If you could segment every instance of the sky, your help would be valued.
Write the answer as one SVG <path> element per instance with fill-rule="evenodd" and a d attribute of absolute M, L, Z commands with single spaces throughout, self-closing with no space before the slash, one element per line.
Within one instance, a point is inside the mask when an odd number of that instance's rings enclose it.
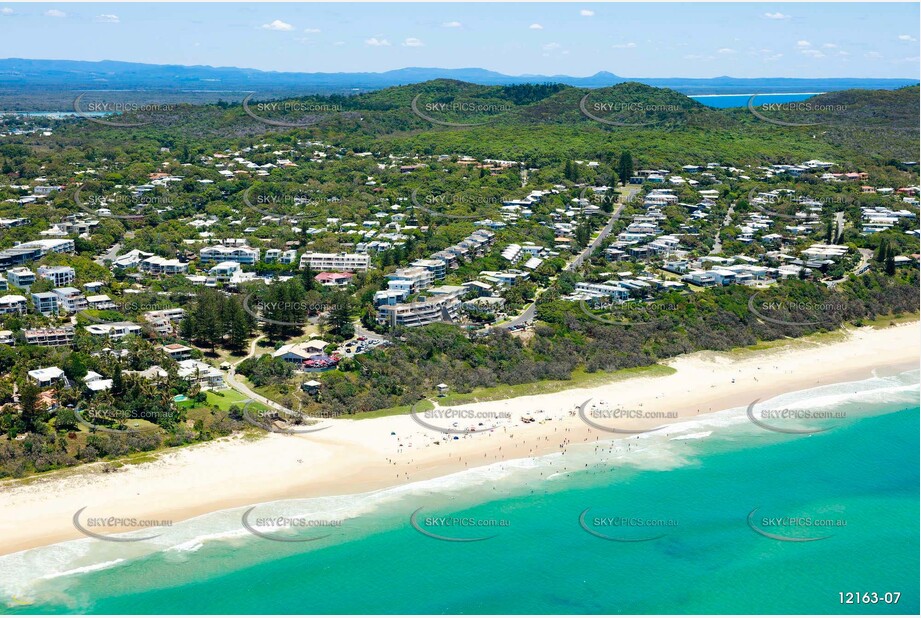
<path fill-rule="evenodd" d="M 150 4 L 79 3 L 43 4 L 0 2 L 0 57 L 82 60 L 114 60 L 160 64 L 231 66 L 266 70 L 305 72 L 377 72 L 406 67 L 483 68 L 514 75 L 529 74 L 587 76 L 603 70 L 625 77 L 878 77 L 919 78 L 919 3 L 794 3 L 630 4 L 610 3 L 326 4 L 244 3 Z"/>

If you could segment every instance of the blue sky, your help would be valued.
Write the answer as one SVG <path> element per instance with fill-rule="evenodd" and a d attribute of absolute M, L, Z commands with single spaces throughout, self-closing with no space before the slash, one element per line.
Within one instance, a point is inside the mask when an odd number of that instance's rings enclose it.
<path fill-rule="evenodd" d="M 604 70 L 626 77 L 915 77 L 919 76 L 919 7 L 918 3 L 762 4 L 749 3 L 679 4 L 518 3 L 510 4 L 277 4 L 271 3 L 201 4 L 21 4 L 0 2 L 0 57 L 127 61 L 166 64 L 232 66 L 283 71 L 381 71 L 405 67 L 480 67 L 510 74 L 563 74 L 583 76 Z"/>

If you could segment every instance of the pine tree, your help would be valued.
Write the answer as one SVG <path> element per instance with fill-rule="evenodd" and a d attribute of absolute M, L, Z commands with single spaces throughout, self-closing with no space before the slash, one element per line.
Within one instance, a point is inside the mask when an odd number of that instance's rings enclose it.
<path fill-rule="evenodd" d="M 625 186 L 633 175 L 634 171 L 634 165 L 632 157 L 629 151 L 623 151 L 620 156 L 617 173 L 622 186 Z"/>
<path fill-rule="evenodd" d="M 887 275 L 891 276 L 895 275 L 896 271 L 895 259 L 895 249 L 888 245 L 885 261 L 885 271 Z"/>
<path fill-rule="evenodd" d="M 29 381 L 20 389 L 21 418 L 26 432 L 35 432 L 38 426 L 40 410 L 40 405 L 38 401 L 40 390 L 35 384 Z"/>

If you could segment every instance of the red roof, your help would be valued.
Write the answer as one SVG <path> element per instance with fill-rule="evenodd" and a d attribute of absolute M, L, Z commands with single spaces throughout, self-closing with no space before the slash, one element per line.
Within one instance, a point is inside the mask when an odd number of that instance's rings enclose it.
<path fill-rule="evenodd" d="M 331 282 L 339 280 L 347 279 L 351 279 L 354 275 L 351 273 L 346 272 L 342 273 L 334 272 L 321 272 L 315 276 L 315 280 L 319 282 Z"/>

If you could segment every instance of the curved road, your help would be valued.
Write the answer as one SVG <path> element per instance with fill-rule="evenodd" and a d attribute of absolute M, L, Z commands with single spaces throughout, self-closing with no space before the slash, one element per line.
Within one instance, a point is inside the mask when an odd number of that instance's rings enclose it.
<path fill-rule="evenodd" d="M 230 387 L 253 400 L 273 409 L 297 417 L 298 413 L 279 404 L 256 393 L 240 382 L 235 379 L 236 373 L 236 366 L 242 362 L 254 356 L 257 345 L 264 336 L 257 336 L 250 344 L 249 352 L 245 357 L 232 364 L 230 368 L 225 375 L 225 381 Z"/>

